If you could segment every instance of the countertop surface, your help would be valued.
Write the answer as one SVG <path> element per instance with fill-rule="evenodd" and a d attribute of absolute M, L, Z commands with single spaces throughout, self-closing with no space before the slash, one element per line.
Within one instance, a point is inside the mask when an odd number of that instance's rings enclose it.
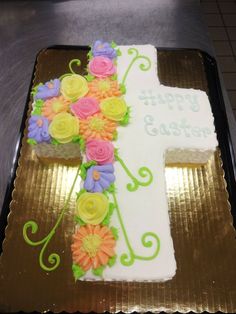
<path fill-rule="evenodd" d="M 10 173 L 19 135 L 19 131 L 26 100 L 36 54 L 43 48 L 54 45 L 87 45 L 100 37 L 109 41 L 113 40 L 120 44 L 152 44 L 158 47 L 181 48 L 197 48 L 214 55 L 213 49 L 208 37 L 207 30 L 202 19 L 200 6 L 198 0 L 102 0 L 80 0 L 72 1 L 0 1 L 0 8 L 0 110 L 0 141 L 1 145 L 0 156 L 0 207 L 1 209 Z M 224 88 L 223 89 L 233 144 L 236 142 L 236 130 L 233 115 Z"/>

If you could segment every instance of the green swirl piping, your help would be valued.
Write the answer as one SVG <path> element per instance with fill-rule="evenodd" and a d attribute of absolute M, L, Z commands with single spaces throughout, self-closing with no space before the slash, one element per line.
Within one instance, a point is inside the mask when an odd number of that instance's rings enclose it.
<path fill-rule="evenodd" d="M 120 262 L 125 266 L 131 266 L 134 262 L 136 260 L 143 260 L 147 261 L 152 260 L 156 258 L 160 250 L 160 240 L 158 236 L 155 233 L 151 232 L 147 232 L 142 235 L 141 240 L 143 246 L 147 248 L 149 248 L 153 247 L 154 243 L 154 241 L 146 239 L 149 237 L 150 238 L 151 237 L 155 240 L 156 244 L 156 248 L 153 254 L 149 256 L 143 256 L 135 254 L 135 253 L 130 243 L 123 221 L 121 214 L 116 197 L 115 192 L 111 192 L 115 206 L 117 214 L 125 240 L 129 253 L 130 254 L 124 253 L 122 254 L 120 258 Z"/>
<path fill-rule="evenodd" d="M 129 48 L 128 50 L 128 54 L 131 55 L 134 53 L 135 53 L 135 55 L 128 67 L 124 74 L 121 84 L 122 85 L 124 85 L 128 75 L 133 65 L 137 60 L 142 59 L 146 61 L 147 61 L 147 65 L 146 65 L 142 63 L 139 66 L 139 68 L 143 71 L 148 71 L 150 69 L 151 65 L 151 61 L 148 57 L 143 55 L 139 55 L 139 53 L 137 49 L 135 48 Z"/>
<path fill-rule="evenodd" d="M 27 233 L 29 228 L 30 230 L 31 228 L 31 234 L 36 234 L 38 230 L 38 224 L 34 221 L 28 221 L 24 224 L 23 229 L 23 237 L 27 244 L 28 244 L 32 246 L 39 246 L 43 244 L 43 246 L 40 252 L 39 257 L 39 261 L 40 267 L 44 270 L 49 272 L 54 270 L 59 266 L 60 262 L 60 256 L 56 253 L 51 253 L 48 258 L 48 263 L 52 265 L 50 267 L 45 265 L 43 260 L 44 254 L 45 251 L 50 241 L 56 232 L 57 229 L 61 222 L 65 212 L 68 208 L 68 207 L 75 184 L 79 175 L 80 169 L 79 167 L 78 169 L 68 196 L 59 216 L 54 226 L 47 236 L 42 239 L 42 240 L 34 242 L 35 241 L 30 240 Z"/>
<path fill-rule="evenodd" d="M 70 73 L 67 73 L 61 76 L 60 76 L 59 80 L 61 80 L 65 77 L 73 74 L 78 74 L 73 70 L 72 65 L 74 64 L 78 66 L 78 68 L 81 64 L 81 61 L 78 59 L 72 59 L 69 63 L 68 68 L 69 66 Z"/>
<path fill-rule="evenodd" d="M 133 182 L 133 185 L 132 183 L 128 183 L 127 186 L 126 185 L 128 191 L 133 192 L 137 190 L 139 186 L 147 186 L 151 184 L 153 180 L 153 175 L 150 169 L 146 167 L 143 167 L 139 168 L 138 173 L 142 178 L 148 178 L 147 181 L 144 182 L 140 181 L 135 177 L 133 175 L 128 168 L 124 162 L 119 156 L 117 150 L 115 153 L 115 157 L 127 174 Z"/>

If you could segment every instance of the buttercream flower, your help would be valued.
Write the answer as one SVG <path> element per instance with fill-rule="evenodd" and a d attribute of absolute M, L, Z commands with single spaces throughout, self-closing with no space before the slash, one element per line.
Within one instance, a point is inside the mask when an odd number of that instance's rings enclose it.
<path fill-rule="evenodd" d="M 104 194 L 100 193 L 92 193 L 84 192 L 79 198 L 76 203 L 76 213 L 79 218 L 84 222 L 88 224 L 96 225 L 101 223 L 107 215 L 109 207 L 109 203 L 108 199 Z"/>
<path fill-rule="evenodd" d="M 102 100 L 110 97 L 121 96 L 122 94 L 119 88 L 118 82 L 115 80 L 110 79 L 109 77 L 105 79 L 95 79 L 88 83 L 89 87 L 89 92 L 87 96 L 89 97 L 93 97 L 101 101 Z"/>
<path fill-rule="evenodd" d="M 107 140 L 109 141 L 113 139 L 115 130 L 116 130 L 117 124 L 117 123 L 106 118 L 103 114 L 99 113 L 90 116 L 86 119 L 82 120 L 80 120 L 80 133 L 83 138 L 87 140 L 94 139 L 98 139 Z"/>
<path fill-rule="evenodd" d="M 102 78 L 113 75 L 116 71 L 116 68 L 111 60 L 108 58 L 100 56 L 96 57 L 95 57 L 89 62 L 88 67 L 90 73 L 96 77 Z"/>
<path fill-rule="evenodd" d="M 28 133 L 28 138 L 33 139 L 38 143 L 45 142 L 49 142 L 50 140 L 50 136 L 48 132 L 49 121 L 45 118 L 40 116 L 34 115 L 32 116 L 31 116 L 29 120 Z"/>
<path fill-rule="evenodd" d="M 50 135 L 54 138 L 60 143 L 67 143 L 71 142 L 74 136 L 79 134 L 79 120 L 75 117 L 68 113 L 58 113 L 53 119 L 49 127 L 49 131 Z"/>
<path fill-rule="evenodd" d="M 100 105 L 102 113 L 108 118 L 115 121 L 121 121 L 124 117 L 127 112 L 127 107 L 126 103 L 123 98 L 111 97 L 112 98 L 108 98 L 102 101 Z"/>
<path fill-rule="evenodd" d="M 80 227 L 73 236 L 73 242 L 71 246 L 73 262 L 81 267 L 84 271 L 88 271 L 90 268 L 95 269 L 103 265 L 107 265 L 110 258 L 114 256 L 115 252 L 114 250 L 116 242 L 112 233 L 110 229 L 106 226 L 96 225 L 88 225 Z"/>
<path fill-rule="evenodd" d="M 100 111 L 99 103 L 95 98 L 87 97 L 83 97 L 85 98 L 80 98 L 77 102 L 71 105 L 71 110 L 75 116 L 76 116 L 81 119 L 85 119 L 90 116 Z"/>
<path fill-rule="evenodd" d="M 43 105 L 42 110 L 42 115 L 48 119 L 48 120 L 52 120 L 56 114 L 60 113 L 61 112 L 67 112 L 69 108 L 70 101 L 65 99 L 63 96 L 58 96 L 60 97 L 55 97 L 47 100 Z"/>
<path fill-rule="evenodd" d="M 101 192 L 109 187 L 111 183 L 115 182 L 114 170 L 114 166 L 111 164 L 105 164 L 107 165 L 99 166 L 91 166 L 87 171 L 86 178 L 84 183 L 84 187 L 87 191 L 92 192 Z"/>
<path fill-rule="evenodd" d="M 106 57 L 110 59 L 112 59 L 116 58 L 117 54 L 116 55 L 116 50 L 113 48 L 111 46 L 108 42 L 102 42 L 101 40 L 97 40 L 92 47 L 92 53 L 94 57 L 97 56 L 102 56 Z"/>
<path fill-rule="evenodd" d="M 95 161 L 100 165 L 102 165 L 112 163 L 114 162 L 114 148 L 111 142 L 98 140 L 88 140 L 86 144 L 86 155 L 88 162 L 89 160 L 93 160 Z"/>
<path fill-rule="evenodd" d="M 86 80 L 83 76 L 76 74 L 71 74 L 73 75 L 69 75 L 63 78 L 61 82 L 61 92 L 63 96 L 73 102 L 84 96 L 88 93 L 88 85 Z"/>
<path fill-rule="evenodd" d="M 37 91 L 34 97 L 36 99 L 34 100 L 39 99 L 46 100 L 46 99 L 58 96 L 60 92 L 60 81 L 59 79 L 55 79 L 47 82 L 43 85 L 39 85 L 37 89 Z"/>

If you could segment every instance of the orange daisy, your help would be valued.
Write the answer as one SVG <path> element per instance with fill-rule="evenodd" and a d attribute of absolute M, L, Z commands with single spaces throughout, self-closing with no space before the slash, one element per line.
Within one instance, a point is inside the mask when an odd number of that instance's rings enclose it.
<path fill-rule="evenodd" d="M 53 120 L 54 116 L 62 112 L 67 112 L 69 109 L 70 101 L 65 99 L 63 96 L 58 96 L 60 97 L 54 97 L 45 101 L 42 108 L 42 115 L 48 119 L 49 120 Z"/>
<path fill-rule="evenodd" d="M 89 87 L 89 92 L 87 96 L 88 97 L 93 97 L 101 101 L 102 100 L 106 98 L 112 97 L 121 96 L 122 94 L 119 88 L 118 82 L 115 80 L 110 79 L 109 77 L 105 79 L 95 79 L 88 83 Z"/>
<path fill-rule="evenodd" d="M 108 140 L 108 141 L 112 140 L 117 126 L 117 123 L 108 119 L 101 113 L 98 113 L 91 116 L 90 116 L 86 119 L 80 120 L 80 133 L 82 137 L 86 140 L 96 139 L 97 140 Z"/>
<path fill-rule="evenodd" d="M 88 224 L 88 225 L 80 227 L 73 236 L 73 243 L 71 246 L 73 262 L 81 267 L 84 271 L 88 271 L 91 268 L 95 269 L 103 265 L 107 265 L 109 259 L 115 255 L 114 249 L 116 242 L 112 233 L 110 229 L 106 226 L 96 225 L 92 225 Z"/>

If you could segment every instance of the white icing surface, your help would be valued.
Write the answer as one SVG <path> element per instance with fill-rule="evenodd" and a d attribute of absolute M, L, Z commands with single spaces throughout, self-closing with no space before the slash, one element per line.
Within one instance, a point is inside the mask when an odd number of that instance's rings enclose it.
<path fill-rule="evenodd" d="M 153 172 L 153 182 L 147 187 L 140 187 L 134 192 L 129 192 L 125 185 L 131 181 L 119 163 L 115 161 L 115 170 L 117 193 L 117 198 L 125 227 L 132 246 L 136 254 L 146 256 L 151 255 L 155 248 L 144 248 L 141 243 L 141 236 L 146 232 L 155 232 L 160 239 L 160 250 L 158 256 L 150 261 L 135 260 L 133 266 L 123 266 L 118 259 L 124 253 L 129 254 L 116 212 L 112 216 L 111 224 L 119 229 L 119 236 L 116 249 L 118 257 L 117 262 L 113 267 L 104 269 L 103 280 L 147 281 L 164 281 L 172 278 L 176 271 L 176 263 L 174 255 L 174 249 L 171 234 L 170 222 L 166 192 L 164 165 L 166 156 L 168 162 L 190 162 L 205 163 L 213 153 L 217 145 L 212 113 L 207 95 L 200 90 L 172 88 L 160 85 L 156 73 L 156 49 L 148 44 L 144 46 L 134 46 L 139 50 L 140 54 L 148 56 L 152 62 L 151 70 L 143 73 L 138 66 L 141 60 L 134 64 L 128 76 L 126 87 L 127 91 L 125 97 L 127 103 L 131 108 L 131 118 L 128 127 L 118 127 L 118 139 L 114 144 L 119 150 L 119 154 L 133 175 L 139 179 L 138 171 L 140 167 L 145 166 Z M 132 55 L 126 54 L 129 47 L 119 46 L 122 54 L 117 61 L 118 80 L 121 82 L 125 70 L 132 59 Z M 83 279 L 88 280 L 100 280 L 89 272 Z M 186 127 L 177 127 L 186 120 Z M 179 124 L 173 127 L 172 122 Z"/>

